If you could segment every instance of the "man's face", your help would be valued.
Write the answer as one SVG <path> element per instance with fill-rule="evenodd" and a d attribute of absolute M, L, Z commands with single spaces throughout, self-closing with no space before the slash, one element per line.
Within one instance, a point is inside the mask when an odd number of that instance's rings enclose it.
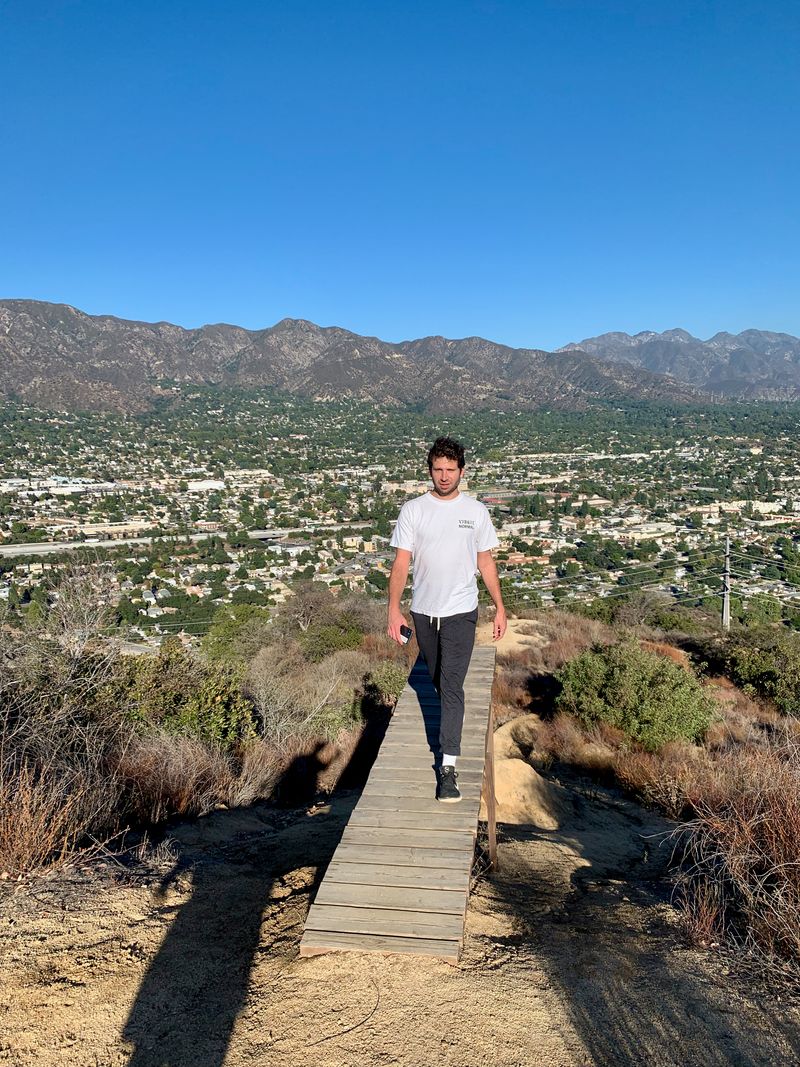
<path fill-rule="evenodd" d="M 459 469 L 457 461 L 446 458 L 438 457 L 432 461 L 431 474 L 436 495 L 443 498 L 451 498 L 457 493 L 460 480 L 463 474 L 463 468 Z"/>

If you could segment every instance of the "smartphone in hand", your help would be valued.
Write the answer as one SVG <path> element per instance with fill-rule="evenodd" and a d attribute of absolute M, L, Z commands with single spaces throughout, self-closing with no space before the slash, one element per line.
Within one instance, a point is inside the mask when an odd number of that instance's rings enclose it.
<path fill-rule="evenodd" d="M 413 635 L 413 630 L 409 627 L 403 624 L 400 628 L 400 632 L 402 643 L 404 644 L 408 643 L 408 642 Z"/>

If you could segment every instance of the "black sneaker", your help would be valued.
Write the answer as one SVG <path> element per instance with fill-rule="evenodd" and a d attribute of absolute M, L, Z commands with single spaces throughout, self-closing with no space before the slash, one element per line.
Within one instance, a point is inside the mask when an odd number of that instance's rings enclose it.
<path fill-rule="evenodd" d="M 457 773 L 454 767 L 450 766 L 440 767 L 436 795 L 437 801 L 452 803 L 460 801 L 462 797 L 457 785 Z"/>

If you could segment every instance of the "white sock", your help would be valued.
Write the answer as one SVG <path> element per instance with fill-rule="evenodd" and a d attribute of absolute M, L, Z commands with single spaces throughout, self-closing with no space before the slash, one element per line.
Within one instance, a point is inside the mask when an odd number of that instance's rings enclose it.
<path fill-rule="evenodd" d="M 443 754 L 442 761 L 442 767 L 451 766 L 455 768 L 457 756 L 451 755 Z"/>

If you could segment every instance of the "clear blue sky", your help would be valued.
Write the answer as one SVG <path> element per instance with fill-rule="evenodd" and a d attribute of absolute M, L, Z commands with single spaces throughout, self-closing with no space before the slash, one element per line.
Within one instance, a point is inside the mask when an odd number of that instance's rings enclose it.
<path fill-rule="evenodd" d="M 0 296 L 65 301 L 88 311 L 187 325 L 227 320 L 255 329 L 291 315 L 396 341 L 434 333 L 455 337 L 478 334 L 513 345 L 550 348 L 607 330 L 686 328 L 700 336 L 752 327 L 800 333 L 800 5 L 794 0 L 743 3 L 736 0 L 585 0 L 225 0 L 37 0 L 0 1 L 0 196 Z"/>

